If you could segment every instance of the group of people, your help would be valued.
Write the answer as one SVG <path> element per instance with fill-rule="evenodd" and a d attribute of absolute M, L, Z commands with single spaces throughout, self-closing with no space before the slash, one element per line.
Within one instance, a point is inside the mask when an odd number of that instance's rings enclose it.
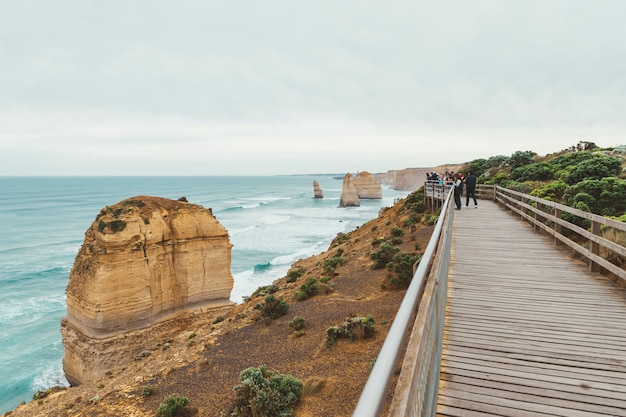
<path fill-rule="evenodd" d="M 462 203 L 461 198 L 463 191 L 464 186 L 466 190 L 466 202 L 465 206 L 468 207 L 469 205 L 470 196 L 474 202 L 474 207 L 477 208 L 478 206 L 477 200 L 475 192 L 476 188 L 476 181 L 477 177 L 469 170 L 466 177 L 463 173 L 458 173 L 454 174 L 454 199 L 457 210 L 461 210 Z"/>

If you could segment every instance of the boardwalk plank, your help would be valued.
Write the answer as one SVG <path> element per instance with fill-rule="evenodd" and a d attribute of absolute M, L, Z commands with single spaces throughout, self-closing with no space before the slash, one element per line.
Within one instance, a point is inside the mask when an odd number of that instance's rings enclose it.
<path fill-rule="evenodd" d="M 551 238 L 538 233 L 529 225 L 490 202 L 483 202 L 478 210 L 462 210 L 455 214 L 437 415 L 474 417 L 479 416 L 613 416 L 626 417 L 626 292 L 597 274 L 589 274 L 587 266 L 559 247 L 555 247 Z"/>

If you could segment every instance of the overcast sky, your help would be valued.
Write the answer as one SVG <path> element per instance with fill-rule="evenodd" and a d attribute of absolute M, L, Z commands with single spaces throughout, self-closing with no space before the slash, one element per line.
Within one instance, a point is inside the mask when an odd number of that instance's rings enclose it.
<path fill-rule="evenodd" d="M 361 171 L 379 172 L 410 167 L 427 167 L 528 150 L 546 155 L 587 139 L 605 147 L 626 143 L 626 0 L 469 0 L 465 1 L 259 0 L 104 0 L 0 0 L 0 175 L 256 175 Z"/>

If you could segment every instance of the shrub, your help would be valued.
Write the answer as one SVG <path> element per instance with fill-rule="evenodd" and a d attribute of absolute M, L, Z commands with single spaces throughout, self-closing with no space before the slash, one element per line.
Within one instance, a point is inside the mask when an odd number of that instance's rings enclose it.
<path fill-rule="evenodd" d="M 496 168 L 501 167 L 508 163 L 509 158 L 507 156 L 501 155 L 497 155 L 499 156 L 494 156 L 487 159 L 485 163 L 483 165 L 483 169 L 485 169 Z"/>
<path fill-rule="evenodd" d="M 580 209 L 605 216 L 615 216 L 623 214 L 626 210 L 626 181 L 613 177 L 607 177 L 600 180 L 586 180 L 568 188 L 564 194 L 565 204 L 573 207 L 582 202 L 586 204 L 587 208 Z"/>
<path fill-rule="evenodd" d="M 414 225 L 418 222 L 417 221 L 416 219 L 412 217 L 409 217 L 403 221 L 403 226 L 406 227 L 413 225 Z"/>
<path fill-rule="evenodd" d="M 152 385 L 147 385 L 143 387 L 141 393 L 142 396 L 149 396 L 153 395 L 156 391 L 156 387 L 155 387 Z"/>
<path fill-rule="evenodd" d="M 347 338 L 353 341 L 358 339 L 369 338 L 374 334 L 374 320 L 373 316 L 369 315 L 366 317 L 348 317 L 341 326 L 331 326 L 326 331 L 326 341 L 325 339 L 326 346 L 330 346 L 335 343 L 338 338 Z"/>
<path fill-rule="evenodd" d="M 413 265 L 420 259 L 420 255 L 411 255 L 405 252 L 401 252 L 393 256 L 393 269 L 396 274 L 396 278 L 395 278 L 390 281 L 394 284 L 399 284 L 405 286 L 409 285 L 413 277 Z"/>
<path fill-rule="evenodd" d="M 373 251 L 369 254 L 370 259 L 374 260 L 375 262 L 371 269 L 381 269 L 385 267 L 388 263 L 392 261 L 394 255 L 401 250 L 389 242 L 382 242 L 377 250 Z"/>
<path fill-rule="evenodd" d="M 401 228 L 397 227 L 393 227 L 391 231 L 391 235 L 395 237 L 399 237 L 404 236 L 404 232 Z"/>
<path fill-rule="evenodd" d="M 532 152 L 526 151 L 517 151 L 508 159 L 509 169 L 512 171 L 519 167 L 533 163 L 534 161 L 532 154 Z"/>
<path fill-rule="evenodd" d="M 108 225 L 112 232 L 116 233 L 124 230 L 126 226 L 126 222 L 122 220 L 112 220 Z"/>
<path fill-rule="evenodd" d="M 303 316 L 295 316 L 292 320 L 288 322 L 289 327 L 293 328 L 295 332 L 296 331 L 302 330 L 306 326 L 306 322 Z"/>
<path fill-rule="evenodd" d="M 350 240 L 350 236 L 347 234 L 341 232 L 339 233 L 338 233 L 336 237 L 331 243 L 330 247 L 334 247 L 342 244 Z"/>
<path fill-rule="evenodd" d="M 272 294 L 265 296 L 265 301 L 256 305 L 255 308 L 261 310 L 264 316 L 274 320 L 277 318 L 286 314 L 290 306 L 283 300 L 277 298 Z"/>
<path fill-rule="evenodd" d="M 621 169 L 622 159 L 614 157 L 597 156 L 579 163 L 568 173 L 564 179 L 566 183 L 572 185 L 585 180 L 600 180 L 607 177 L 615 177 L 620 174 Z"/>
<path fill-rule="evenodd" d="M 560 201 L 568 186 L 564 181 L 560 180 L 556 180 L 548 183 L 532 190 L 530 194 L 537 197 L 553 201 Z"/>
<path fill-rule="evenodd" d="M 428 226 L 434 225 L 437 221 L 439 217 L 439 214 L 429 214 L 425 217 L 424 224 Z"/>
<path fill-rule="evenodd" d="M 260 287 L 255 290 L 249 298 L 253 298 L 257 296 L 266 296 L 270 294 L 272 294 L 276 292 L 281 288 L 273 284 L 269 285 Z"/>
<path fill-rule="evenodd" d="M 551 166 L 548 162 L 537 162 L 514 169 L 510 174 L 510 178 L 515 181 L 523 182 L 526 181 L 546 181 L 554 179 L 554 174 L 553 170 Z"/>
<path fill-rule="evenodd" d="M 159 416 L 167 417 L 171 417 L 176 415 L 181 409 L 189 403 L 189 399 L 187 397 L 183 397 L 176 394 L 172 394 L 167 396 L 159 406 L 157 411 L 158 411 Z"/>
<path fill-rule="evenodd" d="M 298 267 L 289 270 L 285 281 L 288 283 L 294 282 L 299 278 L 301 277 L 305 269 Z"/>
<path fill-rule="evenodd" d="M 300 290 L 295 293 L 295 297 L 300 301 L 301 301 L 317 294 L 318 288 L 319 283 L 317 279 L 313 278 L 309 278 L 305 283 L 300 286 Z"/>
<path fill-rule="evenodd" d="M 256 368 L 248 368 L 241 372 L 239 378 L 242 383 L 234 387 L 237 397 L 233 411 L 229 414 L 233 417 L 290 417 L 294 416 L 293 408 L 301 396 L 303 385 L 300 380 L 290 375 L 284 375 L 263 365 Z"/>
<path fill-rule="evenodd" d="M 223 321 L 224 321 L 224 317 L 223 316 L 219 316 L 217 317 L 216 317 L 212 323 L 213 324 L 217 324 Z"/>
<path fill-rule="evenodd" d="M 342 265 L 344 262 L 344 258 L 341 257 L 341 254 L 337 254 L 331 258 L 324 259 L 323 264 L 323 269 L 325 273 L 332 275 L 334 275 L 336 267 Z"/>

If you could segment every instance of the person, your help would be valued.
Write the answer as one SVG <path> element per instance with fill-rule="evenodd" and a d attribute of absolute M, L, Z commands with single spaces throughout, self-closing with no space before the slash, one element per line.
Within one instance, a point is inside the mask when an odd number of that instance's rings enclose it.
<path fill-rule="evenodd" d="M 468 207 L 470 197 L 472 197 L 474 202 L 474 206 L 476 209 L 478 205 L 477 200 L 475 193 L 476 185 L 476 176 L 470 171 L 468 171 L 468 175 L 465 179 L 466 191 L 466 207 Z"/>
<path fill-rule="evenodd" d="M 461 197 L 462 193 L 463 183 L 461 179 L 461 175 L 457 173 L 454 177 L 455 180 L 453 184 L 454 184 L 454 199 L 456 207 L 456 210 L 461 210 Z"/>

